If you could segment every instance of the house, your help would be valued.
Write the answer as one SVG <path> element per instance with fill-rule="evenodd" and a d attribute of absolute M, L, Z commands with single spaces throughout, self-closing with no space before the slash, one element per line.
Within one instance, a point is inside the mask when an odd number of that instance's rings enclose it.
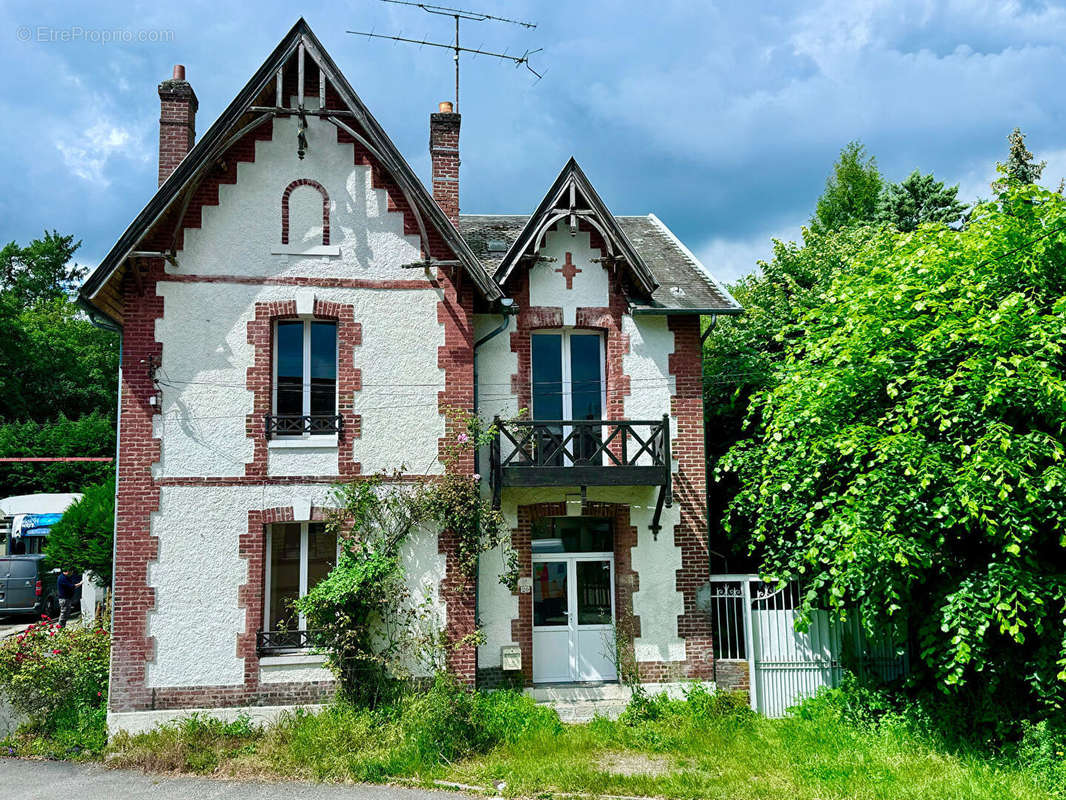
<path fill-rule="evenodd" d="M 320 658 L 275 635 L 290 600 L 327 572 L 337 546 L 321 526 L 333 486 L 406 465 L 418 475 L 440 473 L 440 449 L 457 436 L 444 411 L 454 406 L 504 420 L 497 443 L 456 467 L 480 475 L 510 523 L 522 573 L 515 592 L 499 584 L 499 560 L 483 557 L 477 586 L 457 575 L 447 533 L 429 532 L 412 542 L 405 557 L 412 590 L 425 591 L 455 640 L 481 626 L 485 641 L 456 650 L 448 666 L 463 682 L 484 686 L 617 680 L 614 633 L 624 619 L 633 636 L 624 643 L 645 682 L 716 678 L 707 605 L 708 568 L 701 382 L 701 317 L 740 312 L 739 305 L 656 216 L 614 217 L 575 161 L 568 162 L 528 217 L 459 214 L 459 116 L 446 104 L 430 118 L 432 192 L 424 187 L 303 20 L 299 21 L 205 134 L 196 141 L 197 98 L 180 67 L 161 85 L 159 189 L 80 290 L 85 306 L 123 331 L 110 722 L 111 730 L 136 730 L 192 708 L 275 710 L 320 701 L 334 689 Z"/>

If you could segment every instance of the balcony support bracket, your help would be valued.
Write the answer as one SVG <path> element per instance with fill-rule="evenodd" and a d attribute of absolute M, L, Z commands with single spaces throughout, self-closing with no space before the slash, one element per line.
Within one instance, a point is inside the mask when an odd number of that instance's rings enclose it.
<path fill-rule="evenodd" d="M 653 535 L 653 541 L 657 541 L 659 532 L 661 529 L 661 517 L 663 509 L 666 504 L 666 499 L 669 489 L 666 485 L 660 485 L 657 500 L 652 519 L 649 527 Z"/>

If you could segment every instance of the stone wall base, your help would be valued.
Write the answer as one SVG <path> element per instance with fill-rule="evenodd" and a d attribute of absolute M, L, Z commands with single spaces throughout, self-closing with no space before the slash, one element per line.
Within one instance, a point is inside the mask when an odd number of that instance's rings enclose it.
<path fill-rule="evenodd" d="M 109 737 L 121 732 L 133 735 L 148 732 L 156 727 L 195 715 L 207 716 L 225 722 L 231 722 L 243 715 L 248 717 L 252 724 L 261 725 L 273 723 L 284 713 L 294 711 L 299 708 L 313 713 L 323 710 L 326 706 L 322 704 L 307 705 L 252 706 L 216 708 L 195 708 L 124 712 L 107 712 L 107 723 Z"/>

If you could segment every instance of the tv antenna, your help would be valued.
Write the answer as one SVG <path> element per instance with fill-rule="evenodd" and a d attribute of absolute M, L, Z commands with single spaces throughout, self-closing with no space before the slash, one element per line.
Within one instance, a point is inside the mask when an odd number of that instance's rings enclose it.
<path fill-rule="evenodd" d="M 501 22 L 533 29 L 537 27 L 536 23 L 497 16 L 491 14 L 406 0 L 382 0 L 382 2 L 419 8 L 430 14 L 453 17 L 454 21 L 455 38 L 453 43 L 434 42 L 427 39 L 418 40 L 397 35 L 387 35 L 374 32 L 345 31 L 349 34 L 442 48 L 452 50 L 455 69 L 455 112 L 459 112 L 459 53 L 468 53 L 492 57 L 513 62 L 516 67 L 524 66 L 539 80 L 543 74 L 535 70 L 529 63 L 529 57 L 543 49 L 527 50 L 520 56 L 511 55 L 506 52 L 498 53 L 482 49 L 462 47 L 460 43 L 460 20 Z"/>

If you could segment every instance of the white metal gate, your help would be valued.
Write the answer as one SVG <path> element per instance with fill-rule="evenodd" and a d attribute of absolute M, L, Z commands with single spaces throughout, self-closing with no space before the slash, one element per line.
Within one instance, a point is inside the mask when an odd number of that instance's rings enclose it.
<path fill-rule="evenodd" d="M 853 616 L 845 621 L 833 621 L 825 610 L 813 612 L 807 631 L 796 631 L 797 609 L 800 604 L 800 587 L 793 582 L 782 587 L 765 583 L 753 575 L 724 575 L 713 577 L 711 610 L 716 660 L 747 660 L 752 708 L 768 716 L 779 717 L 800 701 L 815 694 L 821 686 L 834 687 L 840 684 L 845 658 L 860 670 L 868 670 L 885 680 L 897 679 L 907 671 L 906 649 L 897 646 L 887 637 L 871 641 Z"/>

